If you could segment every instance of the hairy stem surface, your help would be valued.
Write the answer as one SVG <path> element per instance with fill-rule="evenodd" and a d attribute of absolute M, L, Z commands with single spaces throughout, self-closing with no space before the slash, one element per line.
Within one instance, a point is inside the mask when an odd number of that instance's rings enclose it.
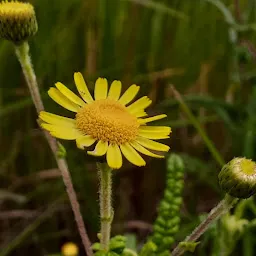
<path fill-rule="evenodd" d="M 220 204 L 213 208 L 204 221 L 200 223 L 198 227 L 196 227 L 192 233 L 183 241 L 186 242 L 194 242 L 198 240 L 203 233 L 205 233 L 212 223 L 216 221 L 231 208 L 233 207 L 233 205 L 239 200 L 236 198 L 234 198 L 228 195 L 226 195 L 224 199 L 218 203 Z M 178 245 L 173 251 L 171 255 L 173 256 L 177 256 L 182 255 L 185 251 L 186 250 Z"/>
<path fill-rule="evenodd" d="M 57 142 L 55 138 L 54 138 L 48 133 L 44 131 L 47 141 L 53 153 L 57 163 L 58 167 L 61 172 L 62 176 L 70 202 L 78 229 L 80 235 L 83 243 L 84 248 L 88 256 L 92 256 L 93 255 L 89 238 L 87 234 L 86 230 L 80 210 L 80 208 L 74 188 L 66 160 L 58 157 L 58 151 Z M 20 45 L 15 45 L 15 51 L 22 68 L 32 99 L 38 114 L 45 109 L 40 95 L 37 81 L 36 77 L 31 61 L 29 53 L 29 46 L 27 42 L 24 42 Z"/>
<path fill-rule="evenodd" d="M 101 245 L 103 250 L 108 251 L 109 249 L 109 245 L 111 230 L 111 225 L 113 217 L 112 200 L 112 169 L 110 168 L 105 164 L 98 163 L 97 166 L 98 166 L 100 181 L 100 207 L 101 229 L 101 235 L 100 239 Z"/>

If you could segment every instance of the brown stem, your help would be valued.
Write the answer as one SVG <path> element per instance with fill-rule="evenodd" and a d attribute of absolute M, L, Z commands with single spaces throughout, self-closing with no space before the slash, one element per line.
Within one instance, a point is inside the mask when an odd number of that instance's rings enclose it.
<path fill-rule="evenodd" d="M 228 195 L 226 195 L 224 199 L 215 207 L 213 208 L 204 221 L 201 222 L 194 230 L 184 241 L 185 242 L 194 242 L 198 240 L 202 234 L 204 234 L 212 224 L 212 223 L 216 221 L 224 214 L 233 207 L 233 205 L 239 200 L 236 198 L 234 198 Z M 185 251 L 185 249 L 179 245 L 173 250 L 173 251 L 171 255 L 174 256 L 178 256 L 182 255 Z"/>
<path fill-rule="evenodd" d="M 85 250 L 88 256 L 92 256 L 93 254 L 91 247 L 91 243 L 88 236 L 83 220 L 80 210 L 80 208 L 77 197 L 75 192 L 70 174 L 66 160 L 58 157 L 58 150 L 57 143 L 56 139 L 51 136 L 51 135 L 44 131 L 47 141 L 53 153 L 57 163 L 58 167 L 61 172 L 62 178 L 65 185 L 66 189 L 74 215 L 75 219 L 82 242 Z M 22 44 L 16 47 L 16 54 L 21 65 L 24 74 L 35 106 L 38 114 L 44 109 L 43 103 L 40 95 L 36 78 L 31 62 L 29 54 L 29 46 L 27 42 L 23 42 Z"/>
<path fill-rule="evenodd" d="M 234 0 L 234 4 L 235 14 L 236 19 L 238 22 L 242 22 L 242 19 L 240 5 L 240 1 L 238 0 Z"/>

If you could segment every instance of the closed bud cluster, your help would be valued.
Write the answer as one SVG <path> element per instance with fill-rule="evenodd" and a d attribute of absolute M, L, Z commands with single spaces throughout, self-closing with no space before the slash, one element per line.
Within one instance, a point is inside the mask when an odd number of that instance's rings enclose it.
<path fill-rule="evenodd" d="M 34 9 L 32 5 L 28 3 L 23 3 L 16 1 L 7 2 L 9 1 L 4 1 L 0 3 L 0 38 L 6 39 L 18 44 L 26 40 L 37 32 L 38 27 L 35 13 Z"/>
<path fill-rule="evenodd" d="M 180 207 L 182 203 L 183 180 L 184 172 L 184 166 L 183 161 L 180 156 L 172 153 L 168 159 L 167 166 L 167 176 L 166 187 L 163 198 L 160 203 L 158 211 L 158 216 L 154 224 L 153 229 L 152 241 L 157 245 L 157 251 L 156 255 L 162 256 L 169 255 L 169 249 L 175 240 L 175 234 L 179 231 L 180 217 Z"/>
<path fill-rule="evenodd" d="M 225 165 L 223 167 L 219 175 L 219 182 L 222 189 L 228 194 L 234 197 L 246 199 L 256 193 L 256 163 L 251 160 L 244 158 L 235 158 Z"/>

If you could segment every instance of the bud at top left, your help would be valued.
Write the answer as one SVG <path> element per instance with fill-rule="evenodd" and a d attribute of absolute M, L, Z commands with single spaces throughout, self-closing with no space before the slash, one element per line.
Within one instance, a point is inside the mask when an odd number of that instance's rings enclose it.
<path fill-rule="evenodd" d="M 7 1 L 2 1 L 0 4 L 0 38 L 6 39 L 11 41 L 17 44 L 21 43 L 26 40 L 37 32 L 38 27 L 35 13 L 34 8 L 31 4 L 14 1 L 9 2 Z"/>

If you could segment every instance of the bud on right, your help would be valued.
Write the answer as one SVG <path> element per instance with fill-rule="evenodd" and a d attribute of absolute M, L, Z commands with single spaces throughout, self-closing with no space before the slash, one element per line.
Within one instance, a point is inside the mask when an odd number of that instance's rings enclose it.
<path fill-rule="evenodd" d="M 244 158 L 235 158 L 229 162 L 225 165 L 223 167 L 221 171 L 218 176 L 220 185 L 223 190 L 228 194 L 234 197 L 246 199 L 256 193 L 256 163 L 251 160 Z"/>

